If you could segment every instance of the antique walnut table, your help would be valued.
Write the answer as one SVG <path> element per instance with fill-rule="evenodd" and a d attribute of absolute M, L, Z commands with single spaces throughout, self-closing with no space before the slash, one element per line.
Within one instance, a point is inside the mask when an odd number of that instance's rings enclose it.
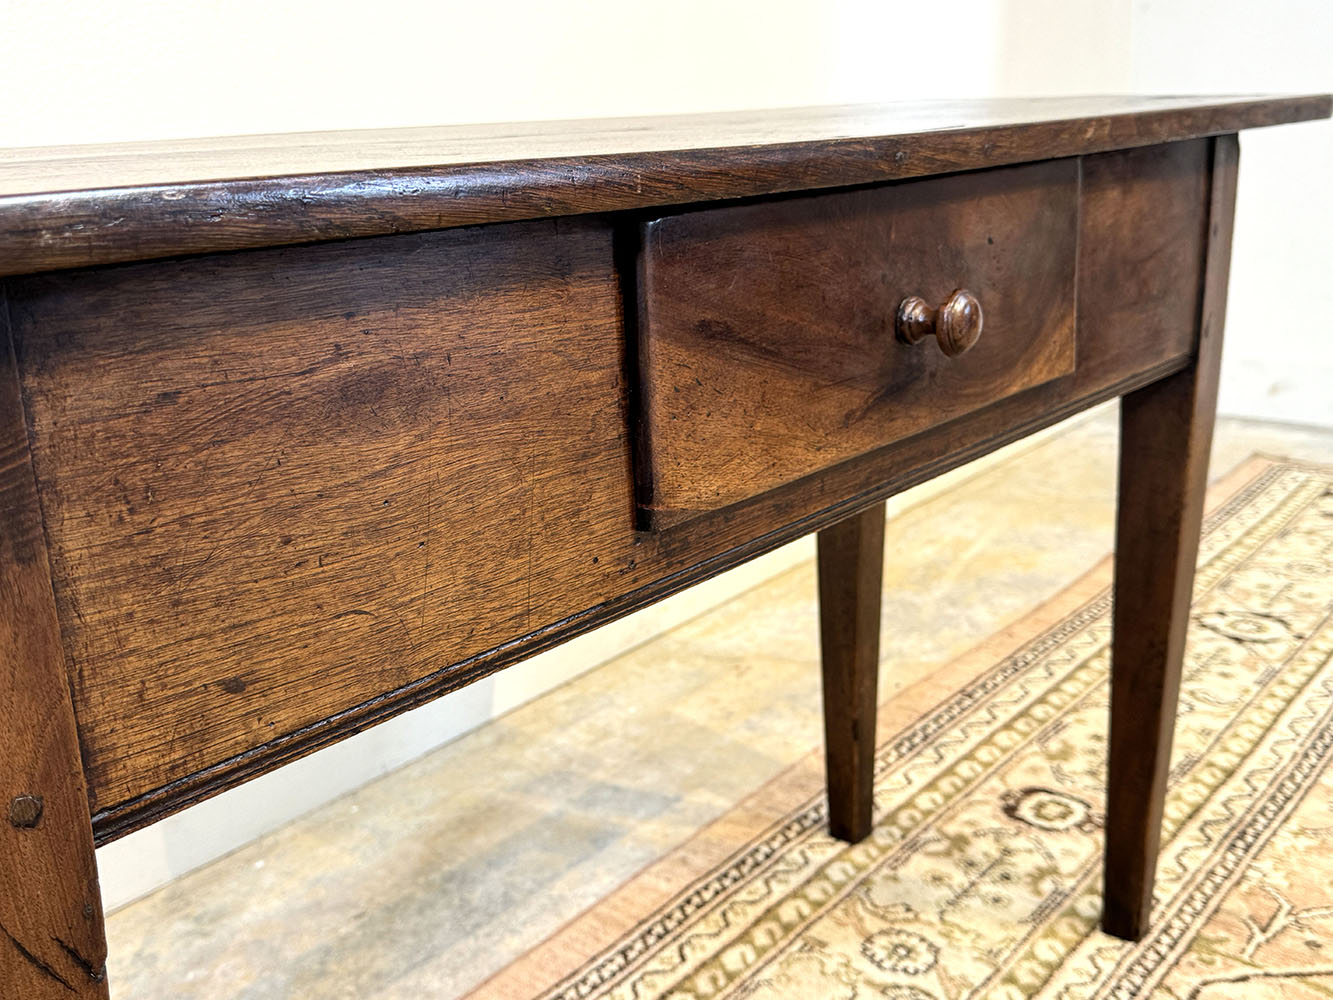
<path fill-rule="evenodd" d="M 315 134 L 0 152 L 0 324 L 6 344 L 0 394 L 0 998 L 106 997 L 105 946 L 94 847 L 814 530 L 818 533 L 830 819 L 834 834 L 853 842 L 869 832 L 884 498 L 1095 403 L 1123 396 L 1103 927 L 1132 939 L 1147 922 L 1216 394 L 1240 129 L 1329 116 L 1329 97 L 1039 100 L 795 110 L 672 118 Z"/>

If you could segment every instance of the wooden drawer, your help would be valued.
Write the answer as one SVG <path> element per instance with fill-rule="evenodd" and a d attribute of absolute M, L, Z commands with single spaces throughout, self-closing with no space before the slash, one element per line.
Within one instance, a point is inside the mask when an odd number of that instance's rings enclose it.
<path fill-rule="evenodd" d="M 642 229 L 638 272 L 639 434 L 637 462 L 640 511 L 647 526 L 659 528 L 739 501 L 941 424 L 1074 371 L 1079 194 L 1079 161 L 1068 159 L 863 189 L 679 213 L 649 221 Z M 976 294 L 985 318 L 979 342 L 960 357 L 946 357 L 933 338 L 910 346 L 895 339 L 895 317 L 902 299 L 917 295 L 938 306 L 960 287 Z"/>

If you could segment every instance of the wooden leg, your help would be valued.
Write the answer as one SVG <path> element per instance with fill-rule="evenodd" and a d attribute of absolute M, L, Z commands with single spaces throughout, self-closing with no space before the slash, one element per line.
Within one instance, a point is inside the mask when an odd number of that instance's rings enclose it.
<path fill-rule="evenodd" d="M 106 948 L 87 796 L 42 527 L 12 353 L 6 339 L 0 355 L 0 997 L 27 1000 L 67 1000 L 71 997 L 106 1000 Z"/>
<path fill-rule="evenodd" d="M 818 533 L 818 570 L 827 780 L 830 830 L 834 837 L 853 843 L 863 840 L 872 828 L 873 766 L 875 745 L 879 640 L 885 506 L 882 502 Z"/>
<path fill-rule="evenodd" d="M 1148 926 L 1185 639 L 1189 615 L 1217 393 L 1237 156 L 1235 135 L 1215 139 L 1208 251 L 1197 356 L 1188 369 L 1123 397 L 1121 405 L 1121 443 L 1113 618 L 1110 741 L 1104 880 L 1103 929 L 1127 940 L 1139 940 Z"/>

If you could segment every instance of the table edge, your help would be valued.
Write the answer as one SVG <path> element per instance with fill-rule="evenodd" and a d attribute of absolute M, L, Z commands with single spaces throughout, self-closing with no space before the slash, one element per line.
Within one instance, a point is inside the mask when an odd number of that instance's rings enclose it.
<path fill-rule="evenodd" d="M 1258 127 L 1327 118 L 1333 111 L 1333 94 L 1227 100 L 1153 110 L 873 136 L 749 145 L 462 163 L 11 195 L 0 197 L 0 276 L 190 255 L 562 216 L 649 209 L 889 181 L 1206 137 Z"/>

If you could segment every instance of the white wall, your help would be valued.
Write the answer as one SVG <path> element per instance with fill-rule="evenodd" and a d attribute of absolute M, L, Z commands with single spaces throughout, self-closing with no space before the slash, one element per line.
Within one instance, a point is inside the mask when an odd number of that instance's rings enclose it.
<path fill-rule="evenodd" d="M 1247 0 L 1128 0 L 1121 2 L 1069 3 L 1064 0 L 1007 0 L 1003 15 L 997 93 L 1037 95 L 1096 91 L 1153 94 L 1315 93 L 1333 91 L 1333 3 L 1328 0 L 1270 0 L 1260 6 Z M 1219 410 L 1231 415 L 1333 427 L 1333 148 L 1333 122 L 1249 131 L 1243 137 L 1227 324 Z"/>
<path fill-rule="evenodd" d="M 196 0 L 190 3 L 113 0 L 0 0 L 0 145 L 39 145 L 259 132 L 697 111 L 753 107 L 987 95 L 1333 89 L 1325 48 L 1333 34 L 1326 0 L 1270 0 L 1259 19 L 1242 2 L 1009 0 L 922 4 L 818 0 L 677 0 L 671 3 L 511 1 L 507 3 Z M 540 657 L 102 849 L 99 856 L 108 903 L 120 903 L 446 740 L 811 554 L 808 539 L 690 593 Z M 1306 314 L 1329 316 L 1329 127 L 1321 124 L 1246 136 L 1222 405 L 1233 412 L 1333 424 L 1328 321 L 1299 327 L 1271 305 L 1303 301 Z"/>
<path fill-rule="evenodd" d="M 115 0 L 3 0 L 0 62 L 6 146 L 277 131 L 639 114 L 810 104 L 898 96 L 974 94 L 988 85 L 995 63 L 996 15 L 987 3 L 901 5 L 811 0 L 673 0 L 669 3 L 637 3 L 632 0 L 511 0 L 505 3 L 387 0 L 369 4 L 330 0 L 194 0 L 188 3 Z M 949 35 L 961 15 L 970 27 L 953 40 L 948 74 L 939 73 L 938 50 L 923 43 Z M 898 45 L 907 36 L 923 44 Z"/>
<path fill-rule="evenodd" d="M 1324 122 L 1250 132 L 1243 136 L 1220 408 L 1230 414 L 1333 426 L 1333 124 Z M 1169 93 L 1325 92 L 1333 90 L 1333 4 L 1325 0 L 1270 0 L 1262 4 L 1239 0 L 1136 0 L 1133 6 L 1133 79 L 1136 90 Z"/>

